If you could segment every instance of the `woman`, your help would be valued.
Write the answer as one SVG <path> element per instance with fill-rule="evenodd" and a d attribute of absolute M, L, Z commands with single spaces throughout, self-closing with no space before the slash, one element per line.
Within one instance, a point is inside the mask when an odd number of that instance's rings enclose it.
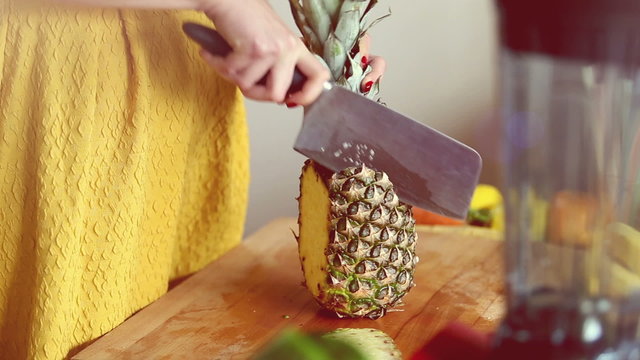
<path fill-rule="evenodd" d="M 164 294 L 170 280 L 196 271 L 241 241 L 248 189 L 248 143 L 242 98 L 305 105 L 315 100 L 329 74 L 263 0 L 81 0 L 53 3 L 18 0 L 3 0 L 0 26 L 0 232 L 0 359 L 59 359 L 74 353 L 83 345 L 110 330 L 138 310 Z M 198 48 L 179 31 L 184 21 L 208 22 L 210 18 L 235 50 L 225 59 L 202 53 L 207 63 L 198 60 Z M 286 92 L 295 65 L 310 79 L 301 91 L 287 97 Z M 255 84 L 266 72 L 270 73 L 266 86 Z M 372 72 L 367 82 L 380 75 Z"/>

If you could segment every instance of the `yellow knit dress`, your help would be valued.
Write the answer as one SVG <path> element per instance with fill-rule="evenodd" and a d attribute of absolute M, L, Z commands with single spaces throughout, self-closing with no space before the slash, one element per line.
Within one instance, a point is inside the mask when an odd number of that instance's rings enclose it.
<path fill-rule="evenodd" d="M 24 0 L 1 0 L 0 31 L 0 359 L 60 359 L 121 323 L 129 316 L 165 293 L 169 279 L 196 271 L 240 242 L 247 202 L 248 178 L 248 142 L 242 97 L 234 86 L 222 80 L 197 57 L 198 47 L 186 39 L 179 28 L 184 20 L 208 21 L 198 14 L 190 12 L 84 9 L 55 7 L 18 10 Z"/>

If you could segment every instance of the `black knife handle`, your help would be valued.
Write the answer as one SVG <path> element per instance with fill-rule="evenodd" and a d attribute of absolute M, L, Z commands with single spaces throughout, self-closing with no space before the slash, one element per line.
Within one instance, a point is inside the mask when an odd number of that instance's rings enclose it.
<path fill-rule="evenodd" d="M 226 40 L 214 29 L 198 24 L 189 22 L 185 22 L 182 27 L 184 32 L 207 51 L 213 55 L 224 57 L 228 55 L 233 50 Z M 295 67 L 293 75 L 292 82 L 288 90 L 288 94 L 294 93 L 302 89 L 303 86 L 307 79 L 305 75 L 301 73 L 297 67 Z M 266 85 L 268 73 L 263 78 L 259 80 L 257 84 L 262 85 Z"/>

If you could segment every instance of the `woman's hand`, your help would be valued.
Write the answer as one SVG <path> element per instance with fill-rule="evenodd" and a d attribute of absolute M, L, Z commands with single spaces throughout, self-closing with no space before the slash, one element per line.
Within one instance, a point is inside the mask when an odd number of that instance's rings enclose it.
<path fill-rule="evenodd" d="M 364 77 L 360 87 L 363 92 L 368 92 L 374 83 L 380 79 L 381 79 L 386 69 L 386 62 L 383 58 L 378 56 L 374 56 L 370 54 L 370 45 L 371 41 L 369 36 L 365 34 L 360 40 L 359 45 L 359 50 L 363 57 L 363 67 L 368 65 L 372 67 L 372 71 Z"/>
<path fill-rule="evenodd" d="M 322 90 L 324 82 L 328 80 L 330 75 L 327 69 L 310 53 L 302 42 L 282 21 L 265 0 L 209 0 L 202 10 L 214 21 L 217 30 L 231 45 L 233 52 L 224 58 L 212 55 L 203 50 L 201 53 L 204 59 L 224 77 L 237 84 L 245 96 L 251 99 L 265 101 L 294 103 L 307 106 L 318 97 Z M 287 91 L 291 83 L 295 66 L 308 78 L 302 90 L 287 97 Z M 268 72 L 266 85 L 258 85 L 257 82 Z"/>

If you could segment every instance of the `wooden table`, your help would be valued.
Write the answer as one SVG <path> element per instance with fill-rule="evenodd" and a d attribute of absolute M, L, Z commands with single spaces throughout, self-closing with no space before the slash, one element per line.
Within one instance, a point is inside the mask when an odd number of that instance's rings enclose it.
<path fill-rule="evenodd" d="M 197 273 L 78 354 L 72 359 L 246 359 L 285 327 L 296 327 L 306 330 L 329 330 L 341 327 L 374 328 L 381 329 L 394 338 L 403 354 L 408 357 L 433 336 L 436 332 L 451 321 L 461 321 L 481 331 L 494 330 L 503 314 L 504 304 L 502 293 L 502 243 L 491 230 L 475 228 L 429 227 L 420 229 L 417 251 L 420 260 L 415 277 L 416 286 L 406 297 L 402 312 L 392 312 L 377 320 L 338 319 L 321 310 L 301 283 L 303 278 L 297 255 L 297 245 L 291 231 L 298 229 L 295 220 L 287 218 L 275 220 L 249 238 L 235 249 Z"/>

